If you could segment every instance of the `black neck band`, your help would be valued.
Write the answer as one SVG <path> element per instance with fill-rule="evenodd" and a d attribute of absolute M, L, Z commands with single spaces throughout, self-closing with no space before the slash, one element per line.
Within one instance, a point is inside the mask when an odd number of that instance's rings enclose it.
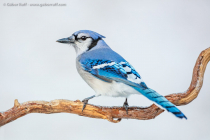
<path fill-rule="evenodd" d="M 91 50 L 92 48 L 96 46 L 99 40 L 101 40 L 100 36 L 97 40 L 93 40 L 90 46 L 89 46 L 87 51 Z"/>

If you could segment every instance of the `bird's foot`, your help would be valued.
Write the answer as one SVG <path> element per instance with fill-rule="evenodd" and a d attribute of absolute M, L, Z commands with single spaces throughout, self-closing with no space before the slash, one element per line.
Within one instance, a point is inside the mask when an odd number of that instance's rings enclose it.
<path fill-rule="evenodd" d="M 83 106 L 82 113 L 85 108 L 88 102 L 88 99 L 85 99 L 81 101 L 84 103 Z"/>
<path fill-rule="evenodd" d="M 88 100 L 93 98 L 97 96 L 94 95 L 93 96 L 86 98 L 83 100 L 82 99 L 83 104 L 84 102 L 82 111 L 82 113 L 85 108 L 88 102 Z"/>
<path fill-rule="evenodd" d="M 127 97 L 126 100 L 123 105 L 123 106 L 125 109 L 128 116 L 128 110 L 129 104 L 128 106 Z"/>

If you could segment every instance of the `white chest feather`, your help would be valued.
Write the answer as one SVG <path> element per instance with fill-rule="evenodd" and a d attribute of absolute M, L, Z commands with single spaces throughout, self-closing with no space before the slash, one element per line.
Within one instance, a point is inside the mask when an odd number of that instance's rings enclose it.
<path fill-rule="evenodd" d="M 77 62 L 76 61 L 77 66 L 77 70 L 80 75 L 86 82 L 96 93 L 96 97 L 98 95 L 108 96 L 117 97 L 127 97 L 132 94 L 140 94 L 140 93 L 131 87 L 123 83 L 114 81 L 110 82 L 106 82 L 99 79 L 95 77 L 91 74 L 87 72 L 82 69 L 80 64 Z"/>

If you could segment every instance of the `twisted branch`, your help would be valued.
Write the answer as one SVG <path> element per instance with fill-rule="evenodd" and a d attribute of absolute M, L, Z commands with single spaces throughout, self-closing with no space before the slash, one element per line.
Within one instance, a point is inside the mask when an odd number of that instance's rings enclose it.
<path fill-rule="evenodd" d="M 164 111 L 164 110 L 160 108 L 154 104 L 149 107 L 145 108 L 135 107 L 129 107 L 128 111 L 128 115 L 123 107 L 104 107 L 88 104 L 83 112 L 81 112 L 83 106 L 82 102 L 78 100 L 74 101 L 66 100 L 54 100 L 49 102 L 43 101 L 30 101 L 20 104 L 16 99 L 14 103 L 14 107 L 4 112 L 0 113 L 0 126 L 2 126 L 27 114 L 32 113 L 43 113 L 47 114 L 56 113 L 61 113 L 63 112 L 68 113 L 79 114 L 78 115 L 92 118 L 96 118 L 105 119 L 111 122 L 115 123 L 120 122 L 122 118 L 144 120 L 153 119 Z M 194 67 L 192 79 L 190 86 L 186 92 L 182 93 L 175 93 L 165 96 L 169 101 L 178 106 L 181 105 L 185 105 L 189 103 L 195 99 L 198 95 L 203 83 L 203 79 L 205 70 L 208 63 L 210 59 L 210 48 L 208 48 L 201 52 L 198 58 Z M 117 117 L 117 120 L 113 119 Z"/>

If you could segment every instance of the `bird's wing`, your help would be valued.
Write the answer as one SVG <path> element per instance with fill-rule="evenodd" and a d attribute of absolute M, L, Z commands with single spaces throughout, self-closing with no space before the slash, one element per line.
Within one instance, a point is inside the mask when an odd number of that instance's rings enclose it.
<path fill-rule="evenodd" d="M 147 87 L 145 83 L 143 81 L 140 76 L 135 70 L 128 62 L 124 61 L 123 61 L 119 63 L 115 62 L 116 61 L 97 59 L 86 59 L 85 61 L 81 62 L 82 66 L 82 68 L 86 71 L 90 73 L 96 77 L 104 81 L 108 82 L 111 80 L 124 83 L 131 86 L 144 88 Z"/>

